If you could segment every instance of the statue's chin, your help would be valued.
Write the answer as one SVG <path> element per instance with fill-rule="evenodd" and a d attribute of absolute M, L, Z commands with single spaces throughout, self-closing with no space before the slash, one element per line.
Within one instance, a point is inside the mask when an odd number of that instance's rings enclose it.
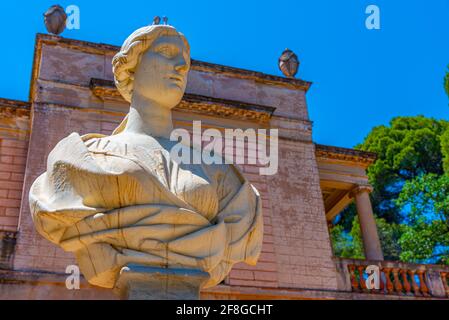
<path fill-rule="evenodd" d="M 173 108 L 180 103 L 184 94 L 184 88 L 180 88 L 179 86 L 172 84 L 159 92 L 158 97 L 150 96 L 148 98 L 155 101 L 161 105 L 171 109 Z"/>

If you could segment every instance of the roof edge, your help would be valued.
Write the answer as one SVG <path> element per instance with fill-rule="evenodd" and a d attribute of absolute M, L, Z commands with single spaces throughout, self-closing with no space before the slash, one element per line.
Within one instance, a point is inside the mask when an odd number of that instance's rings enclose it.
<path fill-rule="evenodd" d="M 377 160 L 377 154 L 373 152 L 334 146 L 325 145 L 319 144 L 315 144 L 315 152 L 318 158 L 322 158 L 335 160 L 357 162 L 369 166 Z"/>
<path fill-rule="evenodd" d="M 302 90 L 307 92 L 313 83 L 311 82 L 295 78 L 293 79 L 284 77 L 246 69 L 223 65 L 192 59 L 191 60 L 191 69 L 232 75 L 241 78 L 248 78 L 260 82 Z M 113 45 L 66 38 L 60 36 L 38 33 L 37 32 L 36 39 L 35 48 L 41 48 L 42 43 L 54 45 L 58 44 L 87 52 L 99 54 L 115 54 L 120 48 L 120 46 Z"/>

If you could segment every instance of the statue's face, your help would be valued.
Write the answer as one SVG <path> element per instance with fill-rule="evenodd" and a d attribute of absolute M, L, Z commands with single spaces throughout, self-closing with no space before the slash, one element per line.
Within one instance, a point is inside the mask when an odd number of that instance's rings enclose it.
<path fill-rule="evenodd" d="M 133 94 L 137 94 L 169 108 L 176 106 L 182 99 L 186 86 L 187 80 L 187 76 L 190 66 L 190 57 L 187 49 L 181 37 L 177 36 L 162 36 L 155 40 L 147 51 L 142 54 L 140 62 L 135 72 L 133 88 Z"/>

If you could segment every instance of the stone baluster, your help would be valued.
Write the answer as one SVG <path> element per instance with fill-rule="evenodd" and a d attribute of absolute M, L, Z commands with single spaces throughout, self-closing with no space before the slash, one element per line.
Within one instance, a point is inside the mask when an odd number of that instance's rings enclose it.
<path fill-rule="evenodd" d="M 411 295 L 411 286 L 407 278 L 407 271 L 406 269 L 402 269 L 401 268 L 400 273 L 402 277 L 402 282 L 404 290 L 406 295 Z"/>
<path fill-rule="evenodd" d="M 385 293 L 386 291 L 386 286 L 383 278 L 385 277 L 386 279 L 386 275 L 385 274 L 381 269 L 380 272 L 379 287 L 380 287 L 378 291 L 380 293 Z M 383 277 L 382 278 L 382 273 L 385 276 Z"/>
<path fill-rule="evenodd" d="M 412 283 L 412 288 L 415 296 L 421 296 L 421 293 L 420 293 L 418 284 L 416 282 L 415 275 L 416 271 L 414 270 L 408 270 L 408 273 L 411 279 Z"/>
<path fill-rule="evenodd" d="M 394 279 L 394 286 L 395 290 L 398 294 L 402 294 L 402 286 L 401 282 L 399 278 L 399 268 L 393 268 L 392 271 Z"/>
<path fill-rule="evenodd" d="M 443 282 L 444 289 L 447 297 L 449 297 L 449 287 L 448 283 L 449 273 L 447 272 L 441 272 L 440 274 L 442 282 Z"/>
<path fill-rule="evenodd" d="M 391 271 L 391 268 L 383 268 L 382 271 L 384 272 L 386 280 L 386 286 L 387 292 L 388 294 L 392 294 L 394 289 L 393 284 L 391 281 L 390 275 Z"/>
<path fill-rule="evenodd" d="M 425 270 L 417 270 L 416 272 L 419 278 L 420 286 L 420 290 L 424 296 L 429 296 L 429 290 L 425 282 L 425 278 L 424 276 Z"/>
<path fill-rule="evenodd" d="M 364 274 L 365 270 L 365 266 L 361 265 L 358 265 L 357 267 L 359 275 L 360 288 L 365 292 L 368 291 L 367 288 L 365 281 Z"/>
<path fill-rule="evenodd" d="M 351 284 L 353 291 L 359 291 L 359 284 L 356 278 L 355 271 L 355 265 L 351 265 L 353 264 L 349 265 L 348 264 L 348 269 L 350 274 Z"/>

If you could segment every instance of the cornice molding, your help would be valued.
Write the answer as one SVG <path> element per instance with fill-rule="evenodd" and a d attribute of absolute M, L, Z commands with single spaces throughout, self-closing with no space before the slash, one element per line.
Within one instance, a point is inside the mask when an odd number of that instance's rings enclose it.
<path fill-rule="evenodd" d="M 3 117 L 29 117 L 30 113 L 30 103 L 22 101 L 9 99 L 0 98 L 0 115 Z"/>
<path fill-rule="evenodd" d="M 276 108 L 272 107 L 255 104 L 250 104 L 237 101 L 216 98 L 192 94 L 185 94 L 181 102 L 173 109 L 177 111 L 186 111 L 201 114 L 250 121 L 265 123 L 269 122 Z M 90 82 L 90 88 L 95 95 L 104 101 L 111 100 L 126 103 L 112 81 L 108 80 L 92 78 Z"/>
<path fill-rule="evenodd" d="M 245 69 L 228 66 L 191 59 L 191 70 L 215 73 L 226 74 L 238 78 L 250 79 L 262 83 L 290 88 L 307 92 L 312 84 L 311 82 L 295 78 L 288 78 Z M 36 38 L 35 51 L 38 52 L 42 46 L 43 43 L 51 45 L 58 45 L 89 53 L 113 55 L 120 50 L 119 46 L 91 42 L 65 38 L 59 36 L 37 33 Z"/>
<path fill-rule="evenodd" d="M 325 160 L 335 160 L 349 162 L 353 162 L 362 164 L 367 167 L 373 163 L 374 163 L 377 158 L 377 154 L 376 153 L 358 150 L 346 148 L 316 144 L 316 149 L 315 153 L 317 158 Z"/>
<path fill-rule="evenodd" d="M 355 187 L 349 192 L 349 196 L 352 198 L 353 198 L 357 195 L 361 193 L 368 193 L 368 194 L 372 192 L 373 191 L 373 187 L 369 185 L 359 185 Z"/>

